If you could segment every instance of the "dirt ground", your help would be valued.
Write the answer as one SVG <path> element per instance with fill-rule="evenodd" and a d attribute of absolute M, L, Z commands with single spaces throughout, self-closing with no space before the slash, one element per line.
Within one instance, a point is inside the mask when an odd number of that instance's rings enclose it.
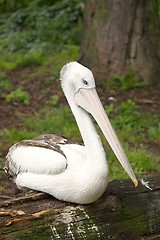
<path fill-rule="evenodd" d="M 44 80 L 51 77 L 51 73 L 45 73 L 43 76 L 34 78 L 27 77 L 36 72 L 36 68 L 28 68 L 24 69 L 13 71 L 8 74 L 10 81 L 16 89 L 20 86 L 24 87 L 22 88 L 29 93 L 31 97 L 29 106 L 15 102 L 13 103 L 7 103 L 4 98 L 0 98 L 0 130 L 7 128 L 22 128 L 21 116 L 26 117 L 26 118 L 34 114 L 43 108 L 49 105 L 48 99 L 53 95 L 58 95 L 60 98 L 60 105 L 67 104 L 62 91 L 60 87 L 59 80 L 55 80 L 49 82 L 49 84 L 45 84 Z M 98 87 L 97 91 L 103 104 L 105 105 L 109 104 L 113 101 L 118 104 L 125 100 L 130 99 L 134 101 L 138 105 L 146 112 L 150 113 L 148 114 L 157 113 L 160 117 L 160 85 L 157 86 L 139 89 L 134 89 L 123 91 L 119 91 L 114 89 L 110 89 Z M 17 195 L 18 191 L 17 188 L 15 188 L 13 183 L 9 180 L 6 174 L 0 174 L 1 182 L 2 186 L 5 186 L 5 189 L 1 195 L 13 196 L 16 192 Z M 151 151 L 159 153 L 160 151 L 160 142 L 146 142 L 147 146 Z M 5 156 L 7 153 L 9 147 L 6 143 L 6 146 L 2 147 L 0 151 L 5 162 Z M 1 168 L 0 171 L 4 171 Z"/>

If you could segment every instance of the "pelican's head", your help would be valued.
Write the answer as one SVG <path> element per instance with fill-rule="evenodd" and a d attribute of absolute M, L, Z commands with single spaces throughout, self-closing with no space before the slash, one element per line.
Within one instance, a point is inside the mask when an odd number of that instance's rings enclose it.
<path fill-rule="evenodd" d="M 91 114 L 94 118 L 98 124 L 107 140 L 119 161 L 135 185 L 137 187 L 138 183 L 131 166 L 123 149 L 113 128 L 104 109 L 98 96 L 96 91 L 94 78 L 92 72 L 87 68 L 80 64 L 76 62 L 70 62 L 65 65 L 62 69 L 60 73 L 60 78 L 62 87 L 65 94 L 67 98 L 72 99 L 77 106 L 80 107 Z"/>
<path fill-rule="evenodd" d="M 77 62 L 71 62 L 69 63 L 68 63 L 62 67 L 60 74 L 61 85 L 63 90 L 65 94 L 67 93 L 74 96 L 79 90 L 79 89 L 83 88 L 88 89 L 95 88 L 95 81 L 92 73 L 89 69 L 82 65 Z"/>

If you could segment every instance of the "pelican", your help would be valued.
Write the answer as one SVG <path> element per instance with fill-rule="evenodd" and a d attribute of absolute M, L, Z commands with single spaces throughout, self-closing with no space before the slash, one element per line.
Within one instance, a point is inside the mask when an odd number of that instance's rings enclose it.
<path fill-rule="evenodd" d="M 47 193 L 60 200 L 81 204 L 87 204 L 92 203 L 101 197 L 105 191 L 108 183 L 108 166 L 105 153 L 99 136 L 92 121 L 91 116 L 95 119 L 116 156 L 126 172 L 137 187 L 138 183 L 131 166 L 105 111 L 97 94 L 96 90 L 95 81 L 92 72 L 87 68 L 77 62 L 70 62 L 63 66 L 60 72 L 60 78 L 61 86 L 77 123 L 83 140 L 84 145 L 71 142 L 62 137 L 51 134 L 41 135 L 31 140 L 23 140 L 15 144 L 10 148 L 6 158 L 5 170 L 12 176 L 18 188 L 22 189 L 25 188 Z"/>

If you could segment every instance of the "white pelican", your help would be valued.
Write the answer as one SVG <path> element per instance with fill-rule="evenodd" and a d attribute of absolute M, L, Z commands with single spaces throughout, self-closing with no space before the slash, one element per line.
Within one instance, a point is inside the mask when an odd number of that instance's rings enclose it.
<path fill-rule="evenodd" d="M 87 68 L 76 62 L 69 62 L 61 70 L 60 75 L 61 85 L 76 121 L 83 139 L 84 146 L 76 143 L 72 143 L 61 137 L 52 134 L 42 135 L 30 140 L 24 140 L 13 145 L 9 150 L 7 157 L 5 168 L 8 173 L 13 176 L 15 182 L 18 188 L 27 188 L 48 193 L 60 200 L 82 204 L 89 204 L 99 199 L 106 189 L 107 185 L 108 167 L 104 150 L 100 139 L 93 124 L 90 114 L 94 117 L 118 159 L 129 176 L 135 185 L 136 186 L 139 184 L 136 178 L 120 143 L 104 110 L 96 91 L 94 78 L 92 72 Z"/>

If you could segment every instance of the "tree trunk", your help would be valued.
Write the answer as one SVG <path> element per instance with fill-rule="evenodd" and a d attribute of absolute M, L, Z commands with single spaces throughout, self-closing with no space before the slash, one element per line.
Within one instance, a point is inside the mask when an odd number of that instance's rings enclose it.
<path fill-rule="evenodd" d="M 100 199 L 93 204 L 85 205 L 81 205 L 66 203 L 57 200 L 52 197 L 42 193 L 31 194 L 21 197 L 3 201 L 0 204 L 0 239 L 5 240 L 26 240 L 30 239 L 37 240 L 41 239 L 46 240 L 50 239 L 57 240 L 108 240 L 147 240 L 160 239 L 160 184 L 160 177 L 153 177 L 147 179 L 152 190 L 147 189 L 139 183 L 139 185 L 136 189 L 130 181 L 111 181 L 106 191 Z"/>
<path fill-rule="evenodd" d="M 116 74 L 121 74 L 125 75 L 131 69 L 137 71 L 139 77 L 148 83 L 153 84 L 160 81 L 160 19 L 158 11 L 158 0 L 154 0 L 150 1 L 146 0 L 87 0 L 86 5 L 84 19 L 84 26 L 83 39 L 81 49 L 81 53 L 80 62 L 89 67 L 93 70 L 94 74 L 98 80 L 100 82 L 112 80 Z"/>

